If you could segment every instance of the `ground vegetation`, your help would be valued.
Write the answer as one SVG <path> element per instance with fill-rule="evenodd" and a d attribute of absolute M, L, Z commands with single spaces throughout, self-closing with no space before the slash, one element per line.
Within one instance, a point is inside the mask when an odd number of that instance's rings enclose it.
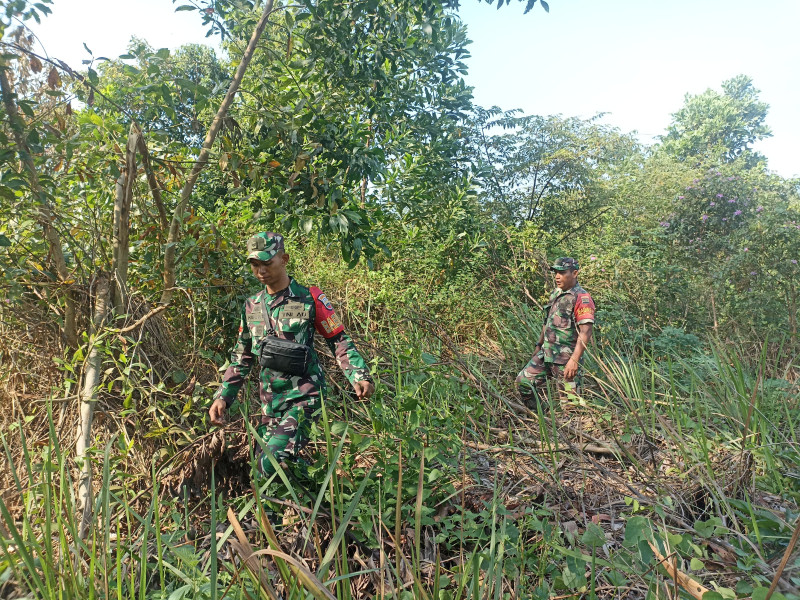
<path fill-rule="evenodd" d="M 769 133 L 764 124 L 768 109 L 746 75 L 684 102 L 661 142 L 650 147 L 594 118 L 531 115 L 475 105 L 463 78 L 469 41 L 455 2 L 302 0 L 292 4 L 229 0 L 181 4 L 224 40 L 222 52 L 195 45 L 169 52 L 133 38 L 127 54 L 110 60 L 88 52 L 85 65 L 73 67 L 45 54 L 24 24 L 47 16 L 50 1 L 0 3 L 0 404 L 0 596 L 7 598 L 386 598 L 799 598 L 798 289 L 800 282 L 800 203 L 798 181 L 777 177 L 751 145 Z M 252 476 L 256 381 L 245 386 L 225 428 L 210 428 L 207 411 L 236 332 L 240 304 L 258 286 L 242 257 L 247 236 L 266 229 L 286 234 L 292 274 L 325 290 L 368 359 L 378 388 L 370 402 L 357 402 L 323 348 L 331 384 L 307 451 L 308 469 L 288 466 L 269 482 Z M 521 404 L 513 383 L 539 336 L 543 305 L 553 284 L 546 265 L 565 254 L 581 260 L 580 280 L 598 304 L 597 324 L 581 393 L 554 402 L 552 411 L 534 413 Z"/>

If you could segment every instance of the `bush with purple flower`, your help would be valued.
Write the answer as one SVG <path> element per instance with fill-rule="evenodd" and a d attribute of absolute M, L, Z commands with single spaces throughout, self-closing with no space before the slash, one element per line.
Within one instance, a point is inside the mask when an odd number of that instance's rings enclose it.
<path fill-rule="evenodd" d="M 750 183 L 743 181 L 741 177 L 717 170 L 709 170 L 703 178 L 695 181 L 695 185 L 687 187 L 673 202 L 674 212 L 670 215 L 661 215 L 659 226 L 664 230 L 669 229 L 671 235 L 677 235 L 685 247 L 692 252 L 701 251 L 721 251 L 729 245 L 731 235 L 736 231 L 748 227 L 748 214 L 756 214 L 750 208 Z"/>

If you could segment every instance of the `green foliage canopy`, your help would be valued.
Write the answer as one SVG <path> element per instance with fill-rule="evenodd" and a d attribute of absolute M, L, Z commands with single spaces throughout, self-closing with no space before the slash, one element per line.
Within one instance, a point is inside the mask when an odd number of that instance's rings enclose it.
<path fill-rule="evenodd" d="M 771 130 L 765 123 L 769 106 L 758 98 L 759 91 L 753 85 L 751 77 L 740 75 L 722 83 L 722 93 L 709 89 L 695 97 L 687 94 L 683 107 L 673 115 L 673 121 L 662 141 L 662 150 L 681 159 L 711 164 L 733 161 L 742 157 L 750 167 L 754 166 L 764 158 L 752 149 L 752 144 L 771 135 Z"/>

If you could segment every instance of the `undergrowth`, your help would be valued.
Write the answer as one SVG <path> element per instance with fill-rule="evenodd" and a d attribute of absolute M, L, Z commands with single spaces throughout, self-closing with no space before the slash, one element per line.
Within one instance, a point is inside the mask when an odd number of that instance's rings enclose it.
<path fill-rule="evenodd" d="M 168 410 L 161 395 L 132 394 L 105 423 L 122 422 L 122 428 L 103 427 L 91 458 L 95 475 L 93 515 L 87 535 L 80 537 L 71 462 L 58 429 L 57 401 L 33 404 L 0 435 L 13 487 L 2 495 L 0 594 L 5 598 L 307 598 L 401 597 L 414 598 L 692 597 L 664 566 L 670 564 L 709 590 L 704 598 L 764 598 L 798 521 L 797 385 L 769 374 L 766 352 L 754 361 L 721 344 L 689 354 L 651 345 L 635 348 L 635 358 L 599 343 L 591 354 L 583 395 L 553 400 L 551 413 L 530 414 L 511 394 L 512 365 L 522 364 L 529 330 L 506 325 L 496 346 L 464 347 L 432 323 L 417 317 L 372 349 L 372 372 L 381 382 L 373 400 L 360 403 L 335 383 L 313 432 L 307 467 L 285 464 L 269 482 L 253 477 L 248 458 L 257 442 L 245 401 L 233 406 L 242 416 L 223 429 L 204 433 L 201 415 L 209 393 L 200 382 L 185 390 L 183 411 Z M 800 569 L 795 553 L 789 560 L 773 598 L 799 597 Z"/>

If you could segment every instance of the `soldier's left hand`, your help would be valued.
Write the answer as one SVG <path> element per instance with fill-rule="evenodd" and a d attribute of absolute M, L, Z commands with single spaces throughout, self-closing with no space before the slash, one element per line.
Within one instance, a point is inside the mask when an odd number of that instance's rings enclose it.
<path fill-rule="evenodd" d="M 565 366 L 564 371 L 564 377 L 566 381 L 572 381 L 577 374 L 578 368 L 578 364 L 576 360 L 570 359 Z"/>
<path fill-rule="evenodd" d="M 371 381 L 365 380 L 361 380 L 363 381 L 358 381 L 353 384 L 357 398 L 361 400 L 362 399 L 367 399 L 373 395 L 374 391 L 374 386 Z"/>

